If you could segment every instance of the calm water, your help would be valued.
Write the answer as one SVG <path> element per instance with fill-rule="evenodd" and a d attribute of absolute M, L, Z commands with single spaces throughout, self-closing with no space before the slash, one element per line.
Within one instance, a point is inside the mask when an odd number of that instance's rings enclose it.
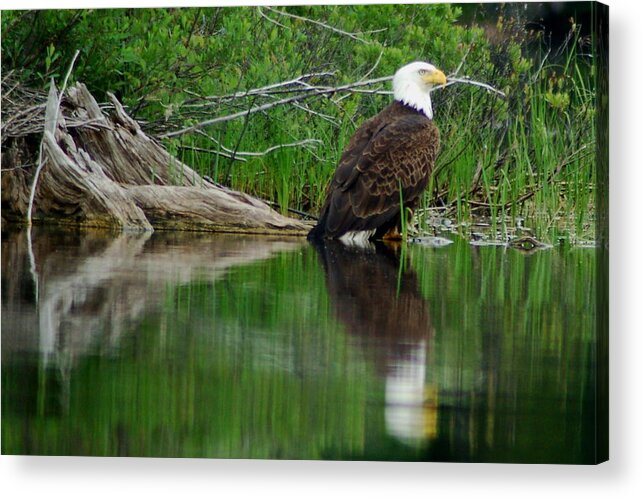
<path fill-rule="evenodd" d="M 34 230 L 31 249 L 25 232 L 2 232 L 2 452 L 12 454 L 155 456 L 184 457 L 532 462 L 590 463 L 595 459 L 595 249 L 556 248 L 527 255 L 512 249 L 472 246 L 462 239 L 439 249 L 413 244 L 402 250 L 383 246 L 365 250 L 333 245 L 318 249 L 301 240 L 195 234 L 78 234 Z"/>

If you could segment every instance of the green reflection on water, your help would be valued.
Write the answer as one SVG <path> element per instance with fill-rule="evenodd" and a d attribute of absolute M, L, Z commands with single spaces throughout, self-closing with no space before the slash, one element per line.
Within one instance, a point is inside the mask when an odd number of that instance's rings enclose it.
<path fill-rule="evenodd" d="M 440 249 L 411 245 L 403 253 L 393 246 L 358 250 L 335 245 L 315 249 L 300 240 L 182 234 L 131 235 L 35 233 L 31 268 L 25 234 L 6 232 L 2 240 L 2 450 L 6 454 L 103 455 L 244 458 L 422 460 L 593 463 L 594 457 L 595 250 L 557 248 L 528 255 L 502 248 L 472 246 L 461 240 Z"/>

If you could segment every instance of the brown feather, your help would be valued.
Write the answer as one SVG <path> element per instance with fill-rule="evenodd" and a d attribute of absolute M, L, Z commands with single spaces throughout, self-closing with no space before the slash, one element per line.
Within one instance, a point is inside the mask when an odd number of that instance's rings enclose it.
<path fill-rule="evenodd" d="M 389 230 L 400 227 L 400 187 L 405 207 L 415 208 L 430 178 L 439 147 L 439 132 L 432 120 L 414 109 L 395 101 L 374 117 L 363 124 L 355 133 L 343 153 L 331 182 L 318 225 L 311 232 L 310 237 L 337 238 L 350 231 L 376 229 L 379 237 Z"/>

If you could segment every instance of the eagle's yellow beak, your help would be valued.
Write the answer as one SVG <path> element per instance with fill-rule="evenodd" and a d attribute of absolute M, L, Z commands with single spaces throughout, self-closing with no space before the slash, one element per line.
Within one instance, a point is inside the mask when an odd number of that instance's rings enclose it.
<path fill-rule="evenodd" d="M 435 86 L 438 85 L 444 85 L 447 83 L 447 79 L 444 73 L 439 70 L 435 70 L 423 76 L 423 79 L 426 84 L 431 84 Z"/>

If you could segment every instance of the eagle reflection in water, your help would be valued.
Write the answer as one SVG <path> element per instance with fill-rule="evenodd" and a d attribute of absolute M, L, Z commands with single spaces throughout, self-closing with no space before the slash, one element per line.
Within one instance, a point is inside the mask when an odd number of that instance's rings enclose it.
<path fill-rule="evenodd" d="M 417 276 L 410 267 L 408 259 L 401 255 L 399 243 L 382 242 L 362 247 L 347 246 L 338 241 L 326 240 L 315 245 L 325 270 L 328 292 L 337 318 L 346 325 L 346 330 L 366 352 L 368 358 L 375 363 L 378 374 L 385 378 L 385 420 L 387 433 L 405 443 L 416 444 L 432 439 L 437 436 L 438 391 L 435 385 L 426 384 L 426 367 L 429 362 L 434 335 L 428 304 L 419 291 Z"/>

